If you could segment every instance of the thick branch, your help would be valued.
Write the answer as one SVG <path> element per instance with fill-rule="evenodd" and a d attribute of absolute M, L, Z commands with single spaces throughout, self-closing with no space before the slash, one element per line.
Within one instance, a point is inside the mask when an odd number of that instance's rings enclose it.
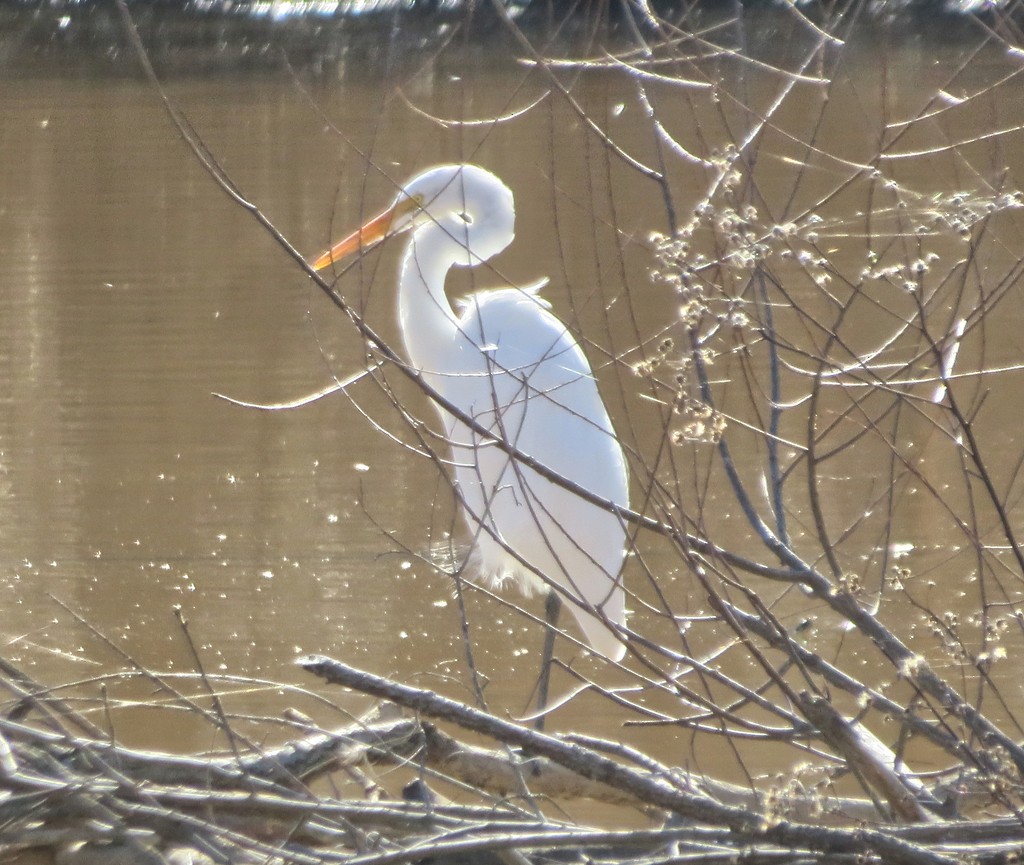
<path fill-rule="evenodd" d="M 662 779 L 630 769 L 594 751 L 498 718 L 428 691 L 409 687 L 348 666 L 323 656 L 312 656 L 299 660 L 299 666 L 329 682 L 392 701 L 430 717 L 448 720 L 462 727 L 543 756 L 589 779 L 617 787 L 647 804 L 668 810 L 684 818 L 707 824 L 724 826 L 755 844 L 777 844 L 788 847 L 838 853 L 877 853 L 888 862 L 910 865 L 952 865 L 956 861 L 894 838 L 883 832 L 865 829 L 852 832 L 792 823 L 766 824 L 764 816 L 744 809 L 723 805 L 709 798 L 684 791 Z"/>

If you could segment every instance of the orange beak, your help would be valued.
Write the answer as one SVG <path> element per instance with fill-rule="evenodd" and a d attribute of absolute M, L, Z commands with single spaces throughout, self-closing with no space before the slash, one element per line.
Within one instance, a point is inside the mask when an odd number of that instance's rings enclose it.
<path fill-rule="evenodd" d="M 317 258 L 311 265 L 313 269 L 318 271 L 340 262 L 354 253 L 359 252 L 386 238 L 392 233 L 391 228 L 395 218 L 415 210 L 420 204 L 416 198 L 403 198 L 401 201 L 372 219 L 360 228 L 336 243 L 332 247 Z"/>

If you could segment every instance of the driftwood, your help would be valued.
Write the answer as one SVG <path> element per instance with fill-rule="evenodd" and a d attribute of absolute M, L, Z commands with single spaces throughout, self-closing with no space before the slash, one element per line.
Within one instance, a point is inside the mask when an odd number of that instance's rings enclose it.
<path fill-rule="evenodd" d="M 946 863 L 963 854 L 981 858 L 1024 843 L 1024 827 L 1013 821 L 978 823 L 942 821 L 934 815 L 915 826 L 884 823 L 871 800 L 835 799 L 826 805 L 831 827 L 809 822 L 823 811 L 820 795 L 782 802 L 768 790 L 752 790 L 689 775 L 646 759 L 633 765 L 613 759 L 572 737 L 549 736 L 439 697 L 321 658 L 303 660 L 302 665 L 326 679 L 394 699 L 404 707 L 494 739 L 495 749 L 471 745 L 418 717 L 378 717 L 328 732 L 309 727 L 277 747 L 189 757 L 127 748 L 110 739 L 83 734 L 82 717 L 24 678 L 2 683 L 26 696 L 18 703 L 20 719 L 0 718 L 0 854 L 27 848 L 52 848 L 60 865 L 221 861 L 346 862 L 403 862 L 438 856 L 470 857 L 461 861 L 529 864 L 538 853 L 557 858 L 628 861 L 675 855 L 732 855 L 743 848 L 768 861 L 841 860 L 851 856 L 895 862 Z M 477 800 L 461 804 L 447 801 L 420 782 L 402 798 L 344 798 L 313 791 L 311 782 L 396 766 L 413 767 L 418 777 L 448 786 L 449 795 Z M 598 829 L 545 816 L 539 804 L 587 798 L 646 814 L 650 829 Z M 851 734 L 851 762 L 867 759 Z M 833 716 L 832 726 L 856 730 Z M 900 784 L 890 768 L 887 783 Z M 886 763 L 876 749 L 875 764 Z"/>

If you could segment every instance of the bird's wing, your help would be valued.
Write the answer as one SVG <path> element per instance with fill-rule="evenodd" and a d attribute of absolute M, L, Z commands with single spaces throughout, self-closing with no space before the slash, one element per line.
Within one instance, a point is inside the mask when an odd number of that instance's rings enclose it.
<path fill-rule="evenodd" d="M 464 354 L 476 362 L 460 367 L 470 372 L 449 382 L 461 407 L 498 436 L 554 472 L 603 499 L 628 507 L 627 466 L 586 357 L 569 329 L 533 295 L 511 289 L 477 294 L 460 321 L 465 339 Z M 539 587 L 533 568 L 591 607 L 600 607 L 612 622 L 625 621 L 623 589 L 615 580 L 621 567 L 626 534 L 620 518 L 515 461 L 502 449 L 454 421 L 449 426 L 458 483 L 477 542 L 485 573 L 515 575 L 523 588 Z M 615 636 L 586 611 L 573 605 L 573 611 L 592 645 L 611 657 L 621 657 L 622 648 Z M 523 569 L 516 557 L 520 557 L 531 565 Z"/>
<path fill-rule="evenodd" d="M 539 294 L 550 283 L 550 279 L 544 276 L 526 285 L 509 288 L 480 290 L 469 295 L 456 298 L 455 303 L 456 310 L 461 317 L 472 313 L 474 307 L 482 302 L 486 305 L 489 301 L 493 303 L 496 295 L 501 300 L 503 295 L 507 294 L 516 296 L 520 299 L 526 299 L 544 309 L 551 309 L 551 303 Z"/>
<path fill-rule="evenodd" d="M 457 382 L 463 398 L 459 400 L 474 416 L 519 449 L 579 484 L 588 482 L 587 458 L 606 458 L 619 450 L 612 427 L 585 354 L 568 328 L 537 297 L 512 288 L 475 294 L 460 322 L 467 339 L 477 347 L 477 361 L 467 379 Z M 622 501 L 625 492 L 617 486 L 594 492 Z"/>

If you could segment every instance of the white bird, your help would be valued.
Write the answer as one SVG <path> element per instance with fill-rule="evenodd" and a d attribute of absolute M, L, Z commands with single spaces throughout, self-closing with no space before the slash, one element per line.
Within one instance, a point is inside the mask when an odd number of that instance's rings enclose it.
<path fill-rule="evenodd" d="M 381 239 L 412 230 L 401 264 L 398 291 L 399 320 L 409 360 L 432 388 L 490 432 L 559 475 L 603 499 L 628 508 L 628 486 L 626 460 L 583 350 L 535 289 L 504 288 L 478 291 L 463 301 L 457 314 L 445 294 L 445 279 L 451 266 L 476 267 L 504 250 L 514 238 L 514 196 L 500 179 L 480 167 L 466 164 L 437 166 L 417 175 L 403 187 L 390 207 L 318 258 L 312 266 L 319 270 Z M 625 623 L 625 601 L 621 573 L 627 538 L 621 518 L 545 478 L 439 407 L 452 458 L 457 494 L 474 541 L 474 553 L 481 572 L 497 586 L 511 578 L 527 596 L 539 588 L 549 592 L 549 636 L 544 653 L 550 653 L 558 594 L 564 595 L 591 649 L 611 659 L 620 661 L 626 649 L 614 627 Z M 542 672 L 541 706 L 547 682 Z"/>

